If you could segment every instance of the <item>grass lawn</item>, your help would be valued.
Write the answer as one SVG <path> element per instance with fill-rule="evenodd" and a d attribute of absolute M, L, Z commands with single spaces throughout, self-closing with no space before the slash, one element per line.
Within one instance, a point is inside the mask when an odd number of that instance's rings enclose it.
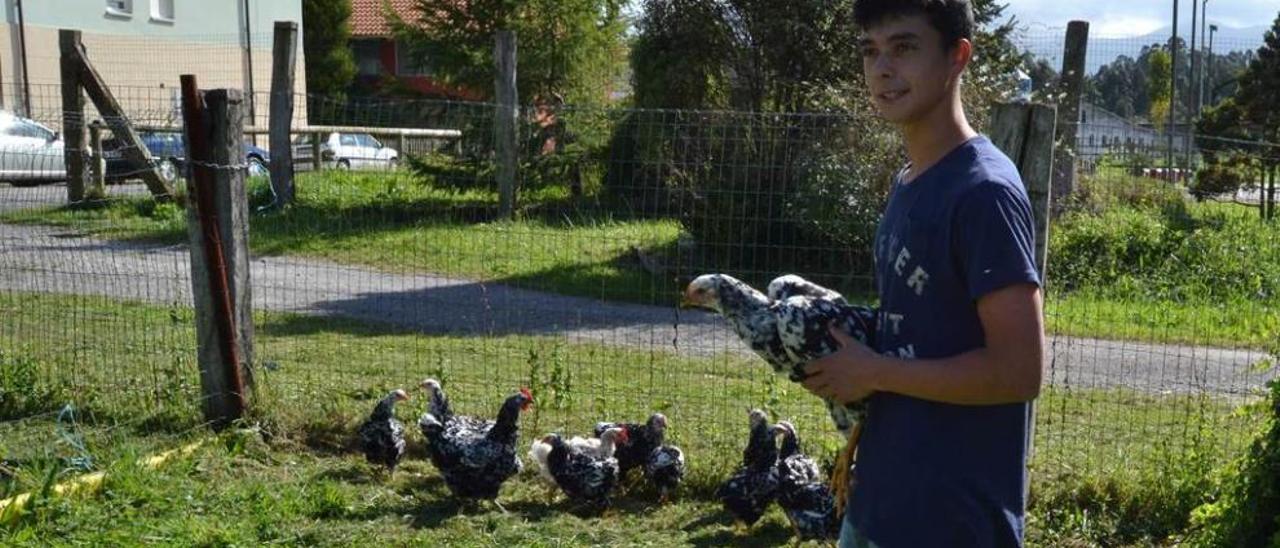
<path fill-rule="evenodd" d="M 615 348 L 549 336 L 456 337 L 414 334 L 371 324 L 284 314 L 260 314 L 257 319 L 258 392 L 254 404 L 254 424 L 264 435 L 226 436 L 153 472 L 131 464 L 139 457 L 201 437 L 190 310 L 96 298 L 0 293 L 0 339 L 6 349 L 0 405 L 0 497 L 42 489 L 49 479 L 75 475 L 63 469 L 88 457 L 111 473 L 100 495 L 42 500 L 31 514 L 0 530 L 2 545 L 151 543 L 162 544 L 314 544 L 585 545 L 647 543 L 654 545 L 784 544 L 790 532 L 776 508 L 745 537 L 736 531 L 710 495 L 741 453 L 748 406 L 759 406 L 797 422 L 809 452 L 829 462 L 841 441 L 831 433 L 819 403 L 754 360 L 725 354 L 695 359 L 654 351 Z M 1117 390 L 1048 390 L 1039 402 L 1029 536 L 1034 545 L 1143 545 L 1165 542 L 1184 525 L 1188 510 L 1214 493 L 1213 470 L 1241 451 L 1250 417 L 1236 410 L 1238 404 L 1205 396 L 1152 396 Z M 540 404 L 522 418 L 522 446 L 539 432 L 584 432 L 598 419 L 639 419 L 656 409 L 671 417 L 671 437 L 689 456 L 689 477 L 674 505 L 652 508 L 653 494 L 642 487 L 622 498 L 611 516 L 577 515 L 564 504 L 547 500 L 532 476 L 517 477 L 505 487 L 501 501 L 512 513 L 457 507 L 449 498 L 435 471 L 422 462 L 416 429 L 410 429 L 411 458 L 391 482 L 377 478 L 352 449 L 351 432 L 378 397 L 394 386 L 411 386 L 427 375 L 440 377 L 460 412 L 489 416 L 516 386 L 531 386 Z M 68 400 L 77 404 L 78 424 L 58 420 L 57 412 Z M 400 418 L 411 422 L 424 405 L 419 398 L 399 407 Z"/>

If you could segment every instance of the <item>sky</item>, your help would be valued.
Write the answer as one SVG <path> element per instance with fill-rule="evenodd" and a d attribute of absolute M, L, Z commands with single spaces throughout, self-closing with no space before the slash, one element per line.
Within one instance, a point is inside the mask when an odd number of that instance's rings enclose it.
<path fill-rule="evenodd" d="M 1170 25 L 1172 20 L 1173 2 L 1169 0 L 1007 0 L 1006 15 L 1013 15 L 1025 25 L 1042 25 L 1050 27 L 1064 27 L 1072 19 L 1090 20 L 1090 35 L 1111 37 L 1139 36 Z M 1280 12 L 1280 0 L 1208 0 L 1207 7 L 1210 23 L 1226 27 L 1252 27 L 1270 24 Z M 1192 1 L 1199 3 L 1200 0 L 1179 0 L 1179 32 L 1189 32 Z"/>

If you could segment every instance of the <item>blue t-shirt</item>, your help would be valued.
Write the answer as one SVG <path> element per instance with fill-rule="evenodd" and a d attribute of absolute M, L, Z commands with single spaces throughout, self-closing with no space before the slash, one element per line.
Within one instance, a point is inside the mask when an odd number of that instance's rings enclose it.
<path fill-rule="evenodd" d="M 968 140 L 908 184 L 896 179 L 875 242 L 876 279 L 880 302 L 878 352 L 906 359 L 934 359 L 954 356 L 983 346 L 986 341 L 975 303 L 987 293 L 1016 283 L 1040 283 L 1034 257 L 1034 229 L 1029 201 L 1015 165 L 984 136 Z M 872 394 L 857 456 L 856 485 L 851 495 L 849 518 L 858 532 L 878 547 L 978 546 L 1020 546 L 1023 538 L 1025 469 L 1029 430 L 1029 404 L 969 406 L 932 402 L 892 393 Z"/>

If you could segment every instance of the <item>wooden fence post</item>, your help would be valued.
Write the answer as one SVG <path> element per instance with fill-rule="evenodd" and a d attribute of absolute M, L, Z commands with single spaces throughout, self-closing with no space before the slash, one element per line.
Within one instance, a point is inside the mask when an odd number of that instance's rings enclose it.
<path fill-rule="evenodd" d="M 1036 239 L 1036 261 L 1043 280 L 1047 279 L 1047 247 L 1052 196 L 1053 174 L 1055 151 L 1055 128 L 1057 120 L 1057 111 L 1053 105 L 1005 103 L 994 106 L 991 116 L 990 136 L 994 144 L 1008 155 L 1018 168 L 1030 200 L 1035 223 Z"/>
<path fill-rule="evenodd" d="M 323 166 L 322 153 L 322 147 L 321 138 L 323 134 L 320 132 L 316 132 L 312 134 L 311 147 L 312 161 L 314 172 L 320 172 Z"/>
<path fill-rule="evenodd" d="M 85 102 L 82 90 L 80 65 L 76 52 L 81 40 L 81 31 L 67 30 L 59 30 L 61 87 L 62 101 L 62 129 L 64 145 L 63 158 L 67 176 L 68 203 L 77 203 L 86 199 L 86 190 L 88 182 L 85 123 Z"/>
<path fill-rule="evenodd" d="M 183 109 L 187 132 L 189 176 L 188 226 L 191 243 L 192 280 L 204 414 L 218 428 L 244 416 L 253 356 L 253 336 L 248 251 L 248 209 L 243 152 L 243 98 L 239 90 L 216 89 L 201 94 L 193 76 L 183 74 Z"/>
<path fill-rule="evenodd" d="M 90 163 L 90 185 L 89 194 L 100 197 L 105 197 L 105 178 L 106 172 L 105 159 L 103 155 L 102 132 L 104 125 L 96 121 L 89 125 L 91 154 Z"/>
<path fill-rule="evenodd" d="M 296 47 L 298 24 L 292 21 L 276 21 L 274 29 L 273 58 L 269 123 L 270 177 L 277 207 L 292 202 L 294 197 L 294 170 L 290 137 L 294 107 L 294 86 L 296 63 Z"/>
<path fill-rule="evenodd" d="M 1058 112 L 1061 123 L 1057 123 L 1057 149 L 1054 160 L 1052 189 L 1055 216 L 1067 197 L 1074 193 L 1076 188 L 1075 164 L 1078 154 L 1076 148 L 1079 134 L 1080 108 L 1085 76 L 1089 23 L 1085 21 L 1071 21 L 1068 26 L 1064 48 L 1063 64 L 1060 83 L 1061 101 Z"/>
<path fill-rule="evenodd" d="M 499 218 L 511 218 L 514 212 L 517 198 L 517 150 L 518 144 L 516 132 L 519 113 L 516 78 L 517 72 L 517 38 L 513 31 L 506 30 L 497 32 L 495 42 L 495 58 L 496 64 L 495 83 L 497 103 L 494 128 L 495 148 L 497 163 L 496 176 L 499 189 Z"/>
<path fill-rule="evenodd" d="M 161 177 L 148 149 L 138 136 L 123 109 L 102 78 L 90 62 L 82 44 L 77 42 L 69 46 L 70 55 L 78 66 L 81 85 L 105 121 L 111 127 L 114 137 L 120 142 L 122 155 L 134 166 L 141 170 L 141 176 L 154 197 L 158 200 L 172 199 L 173 191 L 169 184 Z"/>

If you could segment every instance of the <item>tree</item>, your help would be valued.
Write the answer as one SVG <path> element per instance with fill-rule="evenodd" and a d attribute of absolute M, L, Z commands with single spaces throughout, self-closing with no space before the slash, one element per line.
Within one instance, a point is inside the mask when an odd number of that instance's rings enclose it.
<path fill-rule="evenodd" d="M 856 46 L 857 30 L 852 23 L 853 0 L 807 0 L 783 3 L 766 0 L 644 0 L 637 25 L 638 35 L 631 55 L 637 106 L 656 108 L 692 108 L 779 112 L 798 112 L 835 109 L 852 110 L 861 100 L 862 70 Z M 1003 99 L 1014 89 L 1014 70 L 1023 62 L 1010 38 L 1015 22 L 997 23 L 1005 7 L 994 0 L 975 0 L 973 8 L 979 32 L 975 39 L 975 59 L 967 76 L 966 100 L 977 114 L 985 110 L 984 94 Z"/>
<path fill-rule="evenodd" d="M 1280 143 L 1280 116 L 1275 105 L 1280 104 L 1280 14 L 1254 56 L 1249 56 L 1247 66 L 1238 77 L 1235 93 L 1215 107 L 1206 110 L 1197 125 L 1198 142 L 1208 165 L 1201 173 L 1202 185 L 1208 189 L 1202 194 L 1233 190 L 1241 186 L 1254 184 L 1252 174 L 1261 173 L 1262 193 L 1261 214 L 1266 218 L 1275 218 L 1274 196 L 1277 168 L 1280 164 L 1280 151 L 1274 143 Z"/>
<path fill-rule="evenodd" d="M 1155 50 L 1148 56 L 1147 96 L 1149 100 L 1151 121 L 1156 128 L 1162 130 L 1168 119 L 1170 106 L 1171 58 L 1169 53 L 1163 50 Z"/>
<path fill-rule="evenodd" d="M 306 84 L 308 93 L 342 98 L 351 83 L 356 71 L 353 55 L 349 47 L 351 6 L 350 0 L 303 0 L 304 53 L 306 69 Z"/>
<path fill-rule="evenodd" d="M 510 30 L 516 33 L 518 57 L 517 85 L 521 103 L 528 103 L 539 97 L 560 96 L 571 103 L 594 104 L 602 102 L 625 65 L 624 20 L 621 11 L 623 0 L 478 0 L 467 2 L 452 0 L 417 0 L 413 18 L 402 19 L 392 12 L 388 14 L 396 33 L 408 46 L 410 56 L 423 65 L 432 67 L 434 76 L 445 83 L 466 89 L 485 97 L 492 97 L 494 62 L 493 58 L 494 36 L 498 30 Z"/>
<path fill-rule="evenodd" d="M 1029 52 L 1025 52 L 1020 56 L 1021 69 L 1025 71 L 1032 80 L 1032 92 L 1037 95 L 1053 92 L 1060 77 L 1058 71 L 1046 60 L 1035 56 Z"/>
<path fill-rule="evenodd" d="M 1257 50 L 1257 54 L 1240 78 L 1236 100 L 1243 111 L 1245 121 L 1255 133 L 1257 139 L 1271 143 L 1280 143 L 1280 99 L 1280 13 L 1264 37 L 1264 44 Z M 1280 153 L 1275 146 L 1267 146 L 1258 151 L 1259 159 L 1263 166 L 1264 177 L 1268 178 L 1267 188 L 1263 195 L 1262 206 L 1263 215 L 1268 219 L 1273 219 L 1275 215 L 1276 170 L 1280 163 Z"/>
<path fill-rule="evenodd" d="M 1239 89 L 1236 95 L 1237 101 L 1244 110 L 1246 120 L 1257 128 L 1259 138 L 1266 141 L 1280 143 L 1280 102 L 1280 15 L 1278 15 L 1271 28 L 1265 35 L 1264 43 L 1239 79 Z"/>

